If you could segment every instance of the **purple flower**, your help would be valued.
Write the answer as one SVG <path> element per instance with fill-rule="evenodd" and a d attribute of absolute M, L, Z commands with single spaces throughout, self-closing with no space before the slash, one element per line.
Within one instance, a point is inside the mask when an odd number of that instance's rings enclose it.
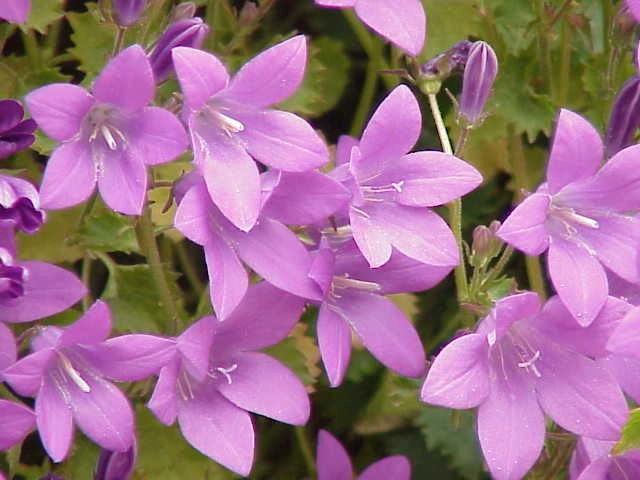
<path fill-rule="evenodd" d="M 345 136 L 338 146 L 339 164 L 331 176 L 340 180 L 351 190 L 352 198 L 348 211 L 353 236 L 359 248 L 372 267 L 379 267 L 388 261 L 394 249 L 411 258 L 432 266 L 453 267 L 459 263 L 458 247 L 448 226 L 439 216 L 427 208 L 444 204 L 465 194 L 477 187 L 483 180 L 478 171 L 458 158 L 441 152 L 427 151 L 408 153 L 417 141 L 421 131 L 421 116 L 418 102 L 406 86 L 399 86 L 390 93 L 376 110 L 365 128 L 360 143 Z"/>
<path fill-rule="evenodd" d="M 477 41 L 471 46 L 464 70 L 463 82 L 458 111 L 468 124 L 476 124 L 480 119 L 487 99 L 490 93 L 498 71 L 498 63 L 495 53 L 488 43 L 481 41 Z"/>
<path fill-rule="evenodd" d="M 640 478 L 640 450 L 631 450 L 619 455 L 614 455 L 610 453 L 615 443 L 610 441 L 600 441 L 585 437 L 580 437 L 573 453 L 569 469 L 569 480 L 595 480 L 606 479 L 619 480 Z"/>
<path fill-rule="evenodd" d="M 266 108 L 290 96 L 303 79 L 306 59 L 306 44 L 304 36 L 297 36 L 264 51 L 244 65 L 230 81 L 225 66 L 214 56 L 199 50 L 183 47 L 173 48 L 173 59 L 178 79 L 184 95 L 184 115 L 189 127 L 196 165 L 203 173 L 207 187 L 213 201 L 226 217 L 241 230 L 248 231 L 255 225 L 261 207 L 261 193 L 259 171 L 254 159 L 275 169 L 293 172 L 309 171 L 322 165 L 329 160 L 327 147 L 304 119 L 290 113 Z"/>
<path fill-rule="evenodd" d="M 328 431 L 320 430 L 318 434 L 318 439 L 316 457 L 318 480 L 353 480 L 353 468 L 348 455 L 343 446 Z M 386 457 L 371 464 L 358 476 L 356 480 L 409 480 L 411 476 L 411 467 L 407 457 L 399 455 Z"/>
<path fill-rule="evenodd" d="M 625 82 L 614 100 L 611 111 L 605 134 L 605 152 L 608 158 L 616 154 L 616 153 L 632 144 L 633 135 L 640 124 L 640 77 L 634 76 Z"/>
<path fill-rule="evenodd" d="M 146 0 L 112 0 L 112 7 L 114 19 L 117 24 L 121 26 L 131 26 L 137 21 L 145 7 L 146 3 Z"/>
<path fill-rule="evenodd" d="M 0 18 L 15 23 L 25 23 L 31 7 L 31 0 L 3 0 L 0 6 Z"/>
<path fill-rule="evenodd" d="M 45 449 L 54 462 L 60 462 L 66 457 L 72 442 L 73 422 L 91 439 L 103 448 L 113 451 L 124 452 L 130 449 L 134 441 L 133 414 L 126 396 L 105 378 L 128 381 L 138 380 L 157 372 L 173 353 L 173 342 L 146 335 L 131 335 L 113 339 L 114 344 L 104 343 L 111 329 L 111 319 L 109 311 L 105 303 L 98 301 L 76 323 L 64 328 L 51 326 L 43 327 L 31 342 L 32 353 L 14 364 L 4 371 L 4 378 L 19 395 L 36 397 L 35 405 L 36 423 Z"/>
<path fill-rule="evenodd" d="M 563 109 L 560 113 L 547 168 L 547 182 L 541 185 L 535 193 L 527 197 L 506 219 L 497 233 L 501 239 L 528 255 L 539 255 L 548 249 L 547 264 L 550 278 L 560 297 L 579 323 L 584 326 L 590 324 L 603 306 L 608 294 L 608 285 L 605 267 L 629 282 L 640 283 L 640 219 L 625 214 L 640 207 L 640 171 L 637 167 L 640 146 L 633 146 L 620 151 L 597 171 L 604 153 L 600 136 L 589 123 L 577 114 Z"/>
<path fill-rule="evenodd" d="M 53 84 L 40 88 L 27 95 L 26 102 L 32 114 L 46 134 L 61 144 L 53 152 L 48 162 L 40 190 L 42 206 L 46 209 L 60 209 L 80 203 L 89 197 L 97 184 L 105 203 L 113 210 L 130 215 L 141 214 L 147 187 L 146 166 L 169 162 L 184 150 L 187 140 L 183 127 L 175 116 L 164 109 L 146 106 L 153 97 L 155 86 L 151 67 L 141 46 L 135 45 L 124 50 L 110 61 L 95 81 L 91 93 L 74 84 Z"/>
<path fill-rule="evenodd" d="M 132 445 L 127 451 L 121 452 L 113 451 L 102 449 L 99 456 L 98 461 L 94 475 L 94 480 L 125 480 L 129 479 L 134 469 L 137 453 L 137 446 L 135 440 Z"/>
<path fill-rule="evenodd" d="M 294 425 L 302 425 L 308 420 L 310 409 L 309 400 L 303 385 L 291 371 L 268 355 L 254 351 L 275 344 L 285 338 L 299 317 L 303 306 L 303 300 L 278 290 L 264 281 L 250 287 L 244 300 L 223 323 L 212 317 L 205 317 L 194 324 L 177 338 L 177 348 L 174 358 L 162 370 L 148 407 L 163 424 L 170 425 L 177 419 L 183 435 L 192 446 L 208 457 L 243 476 L 248 475 L 252 467 L 254 448 L 254 431 L 249 411 Z"/>
<path fill-rule="evenodd" d="M 0 175 L 0 221 L 9 222 L 16 228 L 25 233 L 31 234 L 35 233 L 43 222 L 45 217 L 44 211 L 39 208 L 40 202 L 38 192 L 32 184 L 19 178 L 10 176 Z"/>
<path fill-rule="evenodd" d="M 474 43 L 467 40 L 461 40 L 447 50 L 437 55 L 420 66 L 420 73 L 428 78 L 436 77 L 443 80 L 447 78 L 452 72 L 464 69 L 469 54 L 469 50 Z"/>
<path fill-rule="evenodd" d="M 422 49 L 425 40 L 426 20 L 424 9 L 419 0 L 315 0 L 316 5 L 327 7 L 342 8 L 353 7 L 358 17 L 368 26 L 380 35 L 412 56 L 417 56 Z"/>
<path fill-rule="evenodd" d="M 32 430 L 35 425 L 35 416 L 32 410 L 23 405 L 5 400 L 0 398 L 0 451 L 6 450 L 19 442 Z"/>
<path fill-rule="evenodd" d="M 33 133 L 37 126 L 33 119 L 22 120 L 24 112 L 21 104 L 14 100 L 6 99 L 0 101 L 0 159 L 11 155 L 30 146 L 35 140 Z"/>
<path fill-rule="evenodd" d="M 160 36 L 149 55 L 149 60 L 157 83 L 163 83 L 174 70 L 171 52 L 175 47 L 185 47 L 200 48 L 209 32 L 209 28 L 200 17 L 180 19 L 170 24 Z"/>
<path fill-rule="evenodd" d="M 563 428 L 574 433 L 602 440 L 616 440 L 627 417 L 627 405 L 618 384 L 608 371 L 593 360 L 575 351 L 558 339 L 547 337 L 540 327 L 544 322 L 539 316 L 540 306 L 536 293 L 526 292 L 498 300 L 489 315 L 482 320 L 475 332 L 458 337 L 445 347 L 435 359 L 421 390 L 421 399 L 425 402 L 457 409 L 478 408 L 477 425 L 479 440 L 486 461 L 492 474 L 497 480 L 521 478 L 535 462 L 542 450 L 545 434 L 544 412 Z"/>

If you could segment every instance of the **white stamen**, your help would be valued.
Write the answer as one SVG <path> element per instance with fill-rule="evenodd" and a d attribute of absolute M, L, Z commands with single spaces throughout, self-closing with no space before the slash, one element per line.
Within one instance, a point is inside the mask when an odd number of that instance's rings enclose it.
<path fill-rule="evenodd" d="M 392 182 L 391 185 L 398 193 L 400 193 L 402 192 L 402 188 L 405 183 L 403 179 L 402 181 L 396 183 Z"/>
<path fill-rule="evenodd" d="M 217 117 L 219 118 L 223 125 L 221 126 L 229 133 L 235 133 L 242 132 L 245 128 L 243 124 L 239 121 L 235 119 L 223 114 L 219 112 L 215 112 Z"/>
<path fill-rule="evenodd" d="M 339 288 L 352 288 L 365 291 L 372 292 L 378 292 L 381 288 L 379 284 L 372 282 L 353 279 L 345 276 L 335 276 L 332 283 L 334 287 Z"/>
<path fill-rule="evenodd" d="M 111 150 L 116 150 L 117 146 L 116 140 L 114 138 L 110 130 L 107 126 L 103 125 L 104 126 L 101 126 L 100 130 L 104 139 L 108 146 Z"/>
<path fill-rule="evenodd" d="M 230 373 L 236 370 L 238 366 L 236 365 L 238 364 L 234 364 L 228 368 L 218 367 L 217 366 L 216 370 L 224 375 L 229 385 L 232 384 L 232 379 Z"/>
<path fill-rule="evenodd" d="M 62 363 L 64 371 L 66 372 L 71 379 L 78 387 L 82 392 L 87 393 L 91 392 L 91 388 L 75 369 L 71 364 L 67 357 L 60 353 L 59 357 Z"/>

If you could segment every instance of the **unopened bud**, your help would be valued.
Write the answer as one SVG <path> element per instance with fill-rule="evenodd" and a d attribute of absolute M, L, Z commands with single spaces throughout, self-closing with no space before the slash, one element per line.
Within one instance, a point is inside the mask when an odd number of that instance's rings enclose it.
<path fill-rule="evenodd" d="M 469 261 L 472 266 L 477 267 L 481 267 L 486 265 L 500 253 L 503 243 L 495 234 L 500 226 L 500 222 L 494 220 L 488 227 L 483 225 L 478 226 L 473 230 L 472 237 L 472 242 L 471 255 Z"/>
<path fill-rule="evenodd" d="M 471 46 L 464 72 L 462 88 L 459 105 L 459 114 L 471 125 L 476 124 L 481 117 L 487 99 L 490 93 L 498 71 L 498 62 L 494 51 L 486 42 L 478 41 Z"/>
<path fill-rule="evenodd" d="M 175 6 L 171 13 L 171 17 L 170 21 L 174 22 L 179 20 L 192 18 L 196 15 L 197 6 L 192 2 L 185 2 Z"/>
<path fill-rule="evenodd" d="M 605 134 L 605 148 L 607 157 L 612 157 L 615 153 L 632 144 L 634 134 L 636 130 L 640 125 L 640 77 L 634 76 L 625 82 L 615 99 L 613 103 Z"/>
<path fill-rule="evenodd" d="M 185 47 L 200 48 L 209 31 L 209 27 L 198 17 L 179 20 L 169 25 L 161 35 L 153 49 L 149 55 L 149 60 L 153 70 L 156 82 L 161 84 L 170 75 L 173 70 L 173 64 L 171 54 L 172 49 L 178 47 Z"/>
<path fill-rule="evenodd" d="M 430 78 L 435 77 L 441 80 L 448 78 L 451 74 L 458 70 L 462 71 L 466 63 L 472 42 L 464 40 L 455 44 L 447 50 L 437 55 L 423 64 L 420 68 L 420 74 Z"/>
<path fill-rule="evenodd" d="M 239 14 L 239 25 L 249 25 L 253 24 L 258 17 L 259 12 L 257 7 L 254 2 L 246 2 L 242 8 Z"/>
<path fill-rule="evenodd" d="M 135 441 L 129 450 L 122 452 L 112 451 L 104 449 L 101 450 L 94 474 L 94 480 L 126 480 L 130 478 L 134 468 L 137 454 L 137 447 Z"/>
<path fill-rule="evenodd" d="M 112 0 L 112 9 L 114 21 L 120 26 L 127 27 L 136 23 L 140 16 L 146 4 L 146 0 Z"/>

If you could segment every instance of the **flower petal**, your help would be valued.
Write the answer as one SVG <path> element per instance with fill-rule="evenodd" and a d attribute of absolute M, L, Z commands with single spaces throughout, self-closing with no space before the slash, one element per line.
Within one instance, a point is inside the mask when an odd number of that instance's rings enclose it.
<path fill-rule="evenodd" d="M 155 81 L 149 61 L 142 47 L 138 45 L 133 45 L 122 51 L 109 62 L 98 76 L 94 82 L 92 90 L 96 100 L 102 103 L 112 104 L 127 110 L 137 110 L 147 105 L 152 99 L 155 92 Z"/>
<path fill-rule="evenodd" d="M 193 324 L 188 328 L 178 337 L 177 342 L 178 349 L 182 357 L 182 365 L 190 375 L 200 381 L 204 379 L 208 371 L 209 367 L 210 354 L 215 332 L 215 320 L 211 317 L 204 317 Z"/>
<path fill-rule="evenodd" d="M 607 350 L 616 354 L 632 357 L 640 360 L 640 351 L 638 347 L 640 346 L 640 307 L 636 307 L 631 310 L 624 316 L 608 339 L 606 346 Z"/>
<path fill-rule="evenodd" d="M 69 326 L 64 328 L 59 345 L 60 347 L 81 344 L 97 344 L 102 342 L 108 338 L 112 327 L 111 314 L 107 304 L 102 301 L 98 300 L 79 319 Z"/>
<path fill-rule="evenodd" d="M 180 370 L 180 360 L 177 358 L 161 369 L 154 390 L 150 399 L 147 404 L 147 406 L 160 422 L 168 426 L 174 422 L 178 414 L 177 385 L 178 377 Z"/>
<path fill-rule="evenodd" d="M 322 359 L 323 364 L 331 387 L 336 387 L 340 385 L 344 378 L 349 362 L 351 350 L 351 333 L 348 325 L 343 318 L 329 308 L 326 303 L 323 303 L 319 311 L 316 327 L 317 331 L 318 345 Z"/>
<path fill-rule="evenodd" d="M 589 177 L 594 175 L 603 157 L 603 145 L 599 134 L 589 122 L 579 115 L 567 109 L 561 109 L 558 118 L 547 169 L 547 178 L 550 194 L 555 194 L 566 185 Z"/>
<path fill-rule="evenodd" d="M 579 246 L 554 237 L 548 252 L 548 267 L 551 280 L 562 301 L 580 325 L 587 326 L 595 319 L 607 299 L 608 289 L 607 277 L 603 268 L 596 258 Z"/>
<path fill-rule="evenodd" d="M 371 268 L 376 268 L 381 266 L 388 262 L 392 255 L 393 249 L 384 224 L 378 223 L 375 218 L 371 218 L 367 213 L 360 210 L 351 208 L 349 212 L 349 218 L 354 240 L 362 254 L 368 262 Z"/>
<path fill-rule="evenodd" d="M 135 157 L 127 151 L 106 152 L 101 161 L 102 168 L 98 177 L 98 187 L 101 195 L 108 207 L 117 212 L 127 215 L 141 215 L 146 193 L 147 183 L 147 174 L 145 165 L 140 158 Z"/>
<path fill-rule="evenodd" d="M 73 430 L 72 412 L 70 407 L 66 402 L 62 392 L 57 387 L 53 379 L 47 374 L 43 380 L 41 389 L 36 399 L 35 404 L 36 421 L 39 434 L 43 445 L 47 453 L 54 462 L 61 462 L 67 455 L 72 442 Z"/>
<path fill-rule="evenodd" d="M 637 403 L 640 402 L 640 377 L 637 373 L 640 368 L 640 360 L 638 359 L 614 354 L 604 358 L 596 359 L 597 363 L 607 369 L 614 377 L 623 391 Z"/>
<path fill-rule="evenodd" d="M 34 261 L 19 262 L 19 266 L 27 268 L 28 276 L 24 284 L 24 292 L 23 296 L 0 303 L 0 321 L 19 323 L 31 321 L 53 315 L 69 308 L 81 299 L 86 294 L 86 287 L 74 274 L 64 269 L 47 263 Z"/>
<path fill-rule="evenodd" d="M 249 281 L 247 272 L 235 252 L 226 241 L 216 235 L 211 235 L 208 243 L 205 247 L 205 258 L 210 285 L 209 290 L 212 306 L 218 318 L 222 320 L 228 317 L 238 305 L 246 293 Z"/>
<path fill-rule="evenodd" d="M 549 247 L 549 235 L 545 223 L 550 202 L 550 198 L 547 194 L 534 193 L 523 200 L 511 213 L 505 220 L 497 231 L 497 236 L 510 245 L 528 255 L 533 256 L 539 255 Z"/>
<path fill-rule="evenodd" d="M 0 17 L 12 23 L 25 23 L 28 17 L 30 10 L 30 0 L 5 0 L 3 4 L 0 8 Z"/>
<path fill-rule="evenodd" d="M 419 0 L 358 0 L 355 5 L 355 11 L 362 21 L 379 34 L 412 56 L 417 56 L 422 49 L 425 40 L 426 22 L 425 12 Z"/>
<path fill-rule="evenodd" d="M 215 208 L 212 204 L 210 197 L 203 182 L 199 182 L 190 187 L 180 201 L 177 207 L 174 222 L 174 227 L 190 240 L 200 245 L 207 245 L 217 233 L 213 231 L 210 219 L 210 211 Z"/>
<path fill-rule="evenodd" d="M 353 480 L 353 472 L 351 462 L 346 451 L 336 438 L 327 431 L 321 429 L 318 434 L 317 450 L 316 457 L 318 480 Z"/>
<path fill-rule="evenodd" d="M 489 345 L 493 346 L 500 341 L 514 323 L 521 320 L 533 318 L 540 310 L 540 301 L 538 295 L 533 292 L 525 292 L 517 294 L 511 295 L 502 298 L 495 302 L 495 306 L 490 312 L 482 321 L 477 329 L 477 333 L 486 336 Z"/>
<path fill-rule="evenodd" d="M 156 107 L 146 107 L 139 114 L 134 116 L 127 130 L 127 139 L 133 156 L 139 157 L 145 165 L 155 165 L 168 162 L 180 155 L 186 148 L 188 141 L 184 128 L 179 120 L 171 113 L 164 109 Z"/>
<path fill-rule="evenodd" d="M 392 479 L 397 480 L 410 480 L 411 474 L 411 466 L 406 456 L 396 455 L 393 456 L 389 456 L 375 462 L 369 466 L 358 476 L 357 480 L 388 480 Z"/>
<path fill-rule="evenodd" d="M 11 330 L 7 326 L 0 322 L 0 381 L 2 381 L 2 371 L 17 361 L 17 348 L 15 339 Z M 4 450 L 1 447 L 0 450 Z"/>
<path fill-rule="evenodd" d="M 209 99 L 214 94 L 226 87 L 229 77 L 226 69 L 219 59 L 213 55 L 198 49 L 186 47 L 177 47 L 172 49 L 172 56 L 177 78 L 184 96 L 185 104 L 192 110 L 200 109 Z"/>
<path fill-rule="evenodd" d="M 226 98 L 233 99 L 241 103 L 258 107 L 266 107 L 281 101 L 290 96 L 298 87 L 302 81 L 304 75 L 306 60 L 306 41 L 304 35 L 298 35 L 266 50 L 249 61 L 235 74 L 228 87 L 223 94 Z"/>
<path fill-rule="evenodd" d="M 485 337 L 478 334 L 468 334 L 454 340 L 445 347 L 438 355 L 429 369 L 427 376 L 421 390 L 420 398 L 423 402 L 458 409 L 467 409 L 477 407 L 486 399 L 490 392 L 490 383 L 487 359 L 489 346 Z"/>
<path fill-rule="evenodd" d="M 40 188 L 40 200 L 42 209 L 59 209 L 69 207 L 82 202 L 90 196 L 96 186 L 96 169 L 92 155 L 88 145 L 80 140 L 72 142 L 64 143 L 54 150 L 47 163 Z"/>
<path fill-rule="evenodd" d="M 185 438 L 191 445 L 202 453 L 218 463 L 242 476 L 248 476 L 252 466 L 254 451 L 254 432 L 251 419 L 248 413 L 232 404 L 211 387 L 210 382 L 206 382 L 196 394 L 193 399 L 181 403 L 178 416 L 180 428 Z"/>
<path fill-rule="evenodd" d="M 43 380 L 42 379 L 51 360 L 55 354 L 52 349 L 46 348 L 33 353 L 21 359 L 6 369 L 3 373 L 4 380 L 18 393 L 23 396 L 35 397 L 40 388 Z"/>
<path fill-rule="evenodd" d="M 35 424 L 35 416 L 33 411 L 23 405 L 5 400 L 0 398 L 0 450 L 6 450 L 22 440 L 33 428 Z"/>

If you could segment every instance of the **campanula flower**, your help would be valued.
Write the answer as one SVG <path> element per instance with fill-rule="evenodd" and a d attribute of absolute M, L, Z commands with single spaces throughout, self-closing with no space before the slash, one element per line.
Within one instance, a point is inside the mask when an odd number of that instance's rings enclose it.
<path fill-rule="evenodd" d="M 4 0 L 0 5 L 0 19 L 4 19 L 10 22 L 17 23 L 25 23 L 31 7 L 31 0 Z"/>
<path fill-rule="evenodd" d="M 470 125 L 477 124 L 481 117 L 487 99 L 490 93 L 498 71 L 498 64 L 496 55 L 490 45 L 483 41 L 473 42 L 473 44 L 470 48 L 464 70 L 463 80 L 458 109 L 459 115 Z"/>
<path fill-rule="evenodd" d="M 33 133 L 37 126 L 34 120 L 30 119 L 23 120 L 23 116 L 24 112 L 21 104 L 13 100 L 5 99 L 0 101 L 0 159 L 7 157 L 12 154 L 28 147 L 34 142 L 35 138 Z"/>
<path fill-rule="evenodd" d="M 115 22 L 120 26 L 128 27 L 136 23 L 146 5 L 147 0 L 112 0 L 112 9 Z"/>
<path fill-rule="evenodd" d="M 0 175 L 0 221 L 7 222 L 11 224 L 17 229 L 25 233 L 31 234 L 35 233 L 43 222 L 45 217 L 44 211 L 39 208 L 40 202 L 38 193 L 34 186 L 29 182 L 16 177 Z"/>
<path fill-rule="evenodd" d="M 25 99 L 31 113 L 46 134 L 61 143 L 52 153 L 45 170 L 40 191 L 41 204 L 44 209 L 61 209 L 80 203 L 89 197 L 97 185 L 104 201 L 112 210 L 129 215 L 139 215 L 142 210 L 147 187 L 147 166 L 168 162 L 182 153 L 188 141 L 180 121 L 172 114 L 162 108 L 145 106 L 153 99 L 155 85 L 152 70 L 141 46 L 135 45 L 121 52 L 109 62 L 93 84 L 91 94 L 75 84 L 53 84 L 32 91 Z"/>
<path fill-rule="evenodd" d="M 137 453 L 137 446 L 134 439 L 133 445 L 127 451 L 121 452 L 101 449 L 94 475 L 94 480 L 128 480 L 132 473 L 135 465 Z"/>

